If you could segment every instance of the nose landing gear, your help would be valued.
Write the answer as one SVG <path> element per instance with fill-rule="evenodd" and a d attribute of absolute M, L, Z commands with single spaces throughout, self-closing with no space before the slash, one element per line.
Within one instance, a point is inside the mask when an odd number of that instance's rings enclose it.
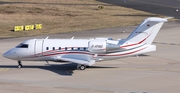
<path fill-rule="evenodd" d="M 22 64 L 20 60 L 18 62 L 18 68 L 22 68 Z"/>

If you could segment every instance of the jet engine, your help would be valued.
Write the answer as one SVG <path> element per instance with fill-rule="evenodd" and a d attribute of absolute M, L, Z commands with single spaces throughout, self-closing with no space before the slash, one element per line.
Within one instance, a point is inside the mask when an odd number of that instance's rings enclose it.
<path fill-rule="evenodd" d="M 116 44 L 107 43 L 107 41 L 105 40 L 91 40 L 90 42 L 89 40 L 88 49 L 89 51 L 93 53 L 103 53 L 112 52 L 119 51 L 120 50 L 120 46 Z"/>

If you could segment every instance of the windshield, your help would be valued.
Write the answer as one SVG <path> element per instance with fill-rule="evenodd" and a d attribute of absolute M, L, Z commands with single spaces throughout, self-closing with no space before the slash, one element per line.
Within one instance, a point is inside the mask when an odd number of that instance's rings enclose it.
<path fill-rule="evenodd" d="M 18 44 L 20 45 L 16 46 L 16 48 L 28 48 L 28 44 Z"/>

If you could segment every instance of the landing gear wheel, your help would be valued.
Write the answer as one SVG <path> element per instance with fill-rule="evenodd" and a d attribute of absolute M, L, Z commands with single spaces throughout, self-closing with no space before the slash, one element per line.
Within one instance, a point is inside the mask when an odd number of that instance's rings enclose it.
<path fill-rule="evenodd" d="M 21 61 L 18 61 L 18 68 L 22 68 L 22 64 Z"/>
<path fill-rule="evenodd" d="M 78 64 L 77 69 L 81 70 L 85 70 L 86 69 L 86 65 L 82 65 Z"/>
<path fill-rule="evenodd" d="M 82 65 L 78 68 L 81 70 L 85 70 L 86 68 L 86 66 L 84 65 Z"/>
<path fill-rule="evenodd" d="M 22 65 L 18 65 L 18 68 L 22 68 Z"/>

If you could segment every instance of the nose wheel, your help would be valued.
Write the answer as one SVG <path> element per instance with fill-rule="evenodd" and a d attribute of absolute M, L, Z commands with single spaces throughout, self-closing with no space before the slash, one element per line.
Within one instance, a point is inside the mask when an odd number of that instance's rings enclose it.
<path fill-rule="evenodd" d="M 22 64 L 21 61 L 18 61 L 18 68 L 22 68 Z"/>

